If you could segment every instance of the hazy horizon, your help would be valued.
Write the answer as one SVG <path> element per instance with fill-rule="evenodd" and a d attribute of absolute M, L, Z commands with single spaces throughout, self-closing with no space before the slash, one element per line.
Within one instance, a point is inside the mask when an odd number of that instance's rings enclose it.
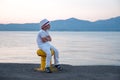
<path fill-rule="evenodd" d="M 20 23 L 16 23 L 12 22 L 14 23 L 0 23 L 1 24 L 29 24 L 34 23 L 32 24 L 36 23 L 35 24 L 40 22 L 26 22 Z M 112 17 L 104 19 L 99 19 L 95 21 L 86 20 L 82 19 L 78 19 L 81 20 L 86 21 L 95 22 L 101 20 L 107 20 L 113 18 L 120 17 L 120 16 L 115 16 L 117 17 Z M 73 18 L 77 19 L 79 18 L 71 17 L 66 19 L 61 19 L 51 20 L 51 21 L 64 20 L 70 19 Z"/>

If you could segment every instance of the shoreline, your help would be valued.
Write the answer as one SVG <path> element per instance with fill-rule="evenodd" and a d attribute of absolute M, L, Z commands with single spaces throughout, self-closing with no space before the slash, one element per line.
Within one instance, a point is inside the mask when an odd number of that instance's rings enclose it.
<path fill-rule="evenodd" d="M 75 66 L 67 64 L 61 64 L 61 66 L 62 66 L 64 70 L 60 72 L 46 73 L 44 72 L 34 71 L 34 68 L 39 67 L 39 64 L 22 63 L 0 63 L 0 80 L 119 80 L 120 78 L 120 66 L 110 65 L 88 65 L 82 66 L 84 65 L 76 66 Z"/>

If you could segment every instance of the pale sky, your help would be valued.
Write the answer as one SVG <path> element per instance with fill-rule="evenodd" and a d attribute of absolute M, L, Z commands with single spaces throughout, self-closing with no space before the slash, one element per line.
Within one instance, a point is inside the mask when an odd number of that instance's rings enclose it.
<path fill-rule="evenodd" d="M 0 0 L 0 23 L 36 23 L 40 21 L 41 19 L 48 18 L 46 19 L 50 20 L 67 19 L 73 17 L 80 19 L 92 21 L 95 21 L 101 19 L 108 19 L 112 17 L 120 16 L 120 0 Z"/>

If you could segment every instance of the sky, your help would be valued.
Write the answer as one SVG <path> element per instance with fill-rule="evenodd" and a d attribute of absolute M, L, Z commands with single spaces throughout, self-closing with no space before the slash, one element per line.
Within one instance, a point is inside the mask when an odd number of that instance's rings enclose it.
<path fill-rule="evenodd" d="M 0 23 L 33 23 L 37 23 L 41 20 L 45 18 L 46 18 L 51 21 L 54 20 L 63 19 L 67 19 L 72 17 L 83 20 L 96 21 L 96 20 L 107 19 L 114 17 L 120 16 L 120 0 L 0 0 Z"/>

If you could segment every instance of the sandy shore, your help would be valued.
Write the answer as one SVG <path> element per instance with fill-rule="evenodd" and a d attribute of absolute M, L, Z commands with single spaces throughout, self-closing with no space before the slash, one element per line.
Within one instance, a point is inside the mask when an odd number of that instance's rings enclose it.
<path fill-rule="evenodd" d="M 0 80 L 120 80 L 120 66 L 102 66 L 104 65 L 96 66 L 75 66 L 64 64 L 62 64 L 62 67 L 65 69 L 61 72 L 57 72 L 49 73 L 34 71 L 34 67 L 35 68 L 39 66 L 39 64 L 26 64 L 10 63 L 0 63 Z"/>

